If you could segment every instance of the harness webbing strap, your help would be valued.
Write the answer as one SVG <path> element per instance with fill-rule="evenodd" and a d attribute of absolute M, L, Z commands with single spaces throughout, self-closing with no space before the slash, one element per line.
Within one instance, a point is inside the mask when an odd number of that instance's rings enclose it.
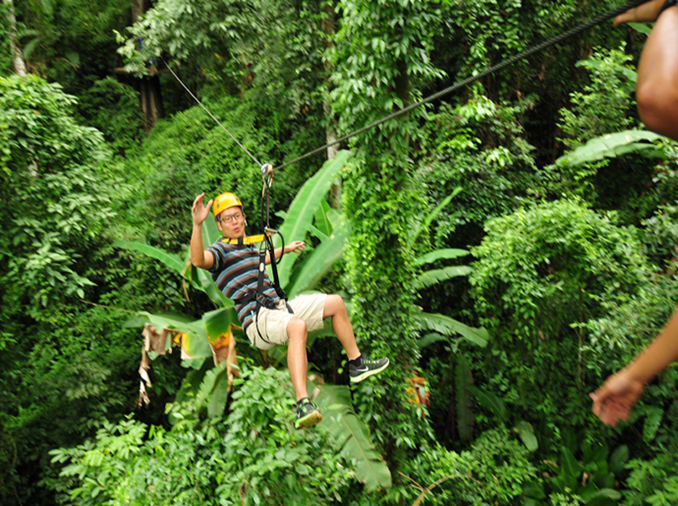
<path fill-rule="evenodd" d="M 261 242 L 265 240 L 265 234 L 258 234 L 260 235 L 248 236 L 235 239 L 227 238 L 222 238 L 221 242 L 228 244 L 241 246 L 253 244 Z"/>

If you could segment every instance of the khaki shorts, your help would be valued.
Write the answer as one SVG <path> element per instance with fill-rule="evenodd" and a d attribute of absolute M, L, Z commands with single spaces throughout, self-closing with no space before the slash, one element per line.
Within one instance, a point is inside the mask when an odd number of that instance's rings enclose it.
<path fill-rule="evenodd" d="M 288 303 L 295 314 L 288 313 L 284 300 L 279 303 L 277 311 L 261 307 L 259 311 L 258 322 L 258 332 L 256 319 L 247 329 L 247 335 L 253 345 L 260 349 L 266 350 L 271 349 L 277 345 L 283 345 L 288 343 L 287 327 L 292 317 L 298 317 L 306 323 L 308 332 L 324 328 L 323 316 L 327 294 L 311 294 L 296 297 Z M 259 336 L 260 331 L 266 342 Z"/>

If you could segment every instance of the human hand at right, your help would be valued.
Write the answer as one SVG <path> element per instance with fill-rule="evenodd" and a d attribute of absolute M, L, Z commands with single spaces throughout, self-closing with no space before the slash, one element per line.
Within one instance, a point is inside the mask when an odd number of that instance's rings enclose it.
<path fill-rule="evenodd" d="M 204 191 L 194 200 L 192 208 L 192 213 L 193 221 L 195 225 L 201 225 L 205 220 L 209 214 L 212 202 L 212 200 L 209 201 L 206 206 L 203 206 Z"/>
<path fill-rule="evenodd" d="M 621 24 L 629 22 L 634 22 L 655 21 L 659 13 L 665 2 L 665 0 L 651 0 L 627 11 L 615 17 L 614 22 L 614 26 L 618 26 Z"/>
<path fill-rule="evenodd" d="M 634 405 L 644 390 L 644 383 L 631 375 L 626 368 L 609 377 L 599 389 L 589 395 L 594 402 L 592 408 L 594 414 L 600 418 L 602 422 L 615 427 L 619 420 L 627 421 Z"/>

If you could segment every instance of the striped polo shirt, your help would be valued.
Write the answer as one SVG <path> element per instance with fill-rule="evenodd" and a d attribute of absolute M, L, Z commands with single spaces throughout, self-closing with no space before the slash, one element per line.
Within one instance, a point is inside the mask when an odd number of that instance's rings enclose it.
<path fill-rule="evenodd" d="M 217 241 L 206 250 L 212 254 L 214 261 L 210 272 L 217 287 L 223 292 L 226 297 L 236 300 L 244 296 L 249 292 L 256 293 L 258 281 L 259 250 L 253 245 L 234 245 Z M 246 304 L 236 304 L 235 308 L 244 331 L 253 323 L 256 309 L 256 302 L 254 299 Z M 264 270 L 264 294 L 273 299 L 276 303 L 280 300 L 275 292 L 268 276 Z"/>

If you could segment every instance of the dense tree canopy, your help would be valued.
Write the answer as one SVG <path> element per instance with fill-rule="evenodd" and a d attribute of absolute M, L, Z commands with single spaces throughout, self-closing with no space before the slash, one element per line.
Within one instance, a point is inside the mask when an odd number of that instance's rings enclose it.
<path fill-rule="evenodd" d="M 271 223 L 309 245 L 301 256 L 282 263 L 287 291 L 340 293 L 349 307 L 359 346 L 368 355 L 391 357 L 391 366 L 381 375 L 349 387 L 346 359 L 329 326 L 309 336 L 310 389 L 323 412 L 324 422 L 310 431 L 293 430 L 294 402 L 283 347 L 262 355 L 235 330 L 239 377 L 212 350 L 231 309 L 206 275 L 187 264 L 193 198 L 233 190 L 245 204 L 251 234 L 258 233 L 261 192 L 260 169 L 180 86 L 170 68 L 255 158 L 278 166 L 617 6 L 610 1 L 476 0 L 252 0 L 62 1 L 4 0 L 0 10 L 0 88 L 0 358 L 0 501 L 3 505 L 260 504 L 660 505 L 678 503 L 676 366 L 670 367 L 649 384 L 629 421 L 610 429 L 591 413 L 589 392 L 634 357 L 660 329 L 676 305 L 678 150 L 673 142 L 647 131 L 635 111 L 635 66 L 651 25 L 600 26 L 344 142 L 340 153 L 323 151 L 275 172 Z M 172 331 L 159 347 L 144 351 L 147 404 L 139 394 L 139 354 L 147 323 Z M 29 75 L 15 75 L 15 47 L 19 49 Z M 208 220 L 205 233 L 215 241 L 216 227 Z"/>

